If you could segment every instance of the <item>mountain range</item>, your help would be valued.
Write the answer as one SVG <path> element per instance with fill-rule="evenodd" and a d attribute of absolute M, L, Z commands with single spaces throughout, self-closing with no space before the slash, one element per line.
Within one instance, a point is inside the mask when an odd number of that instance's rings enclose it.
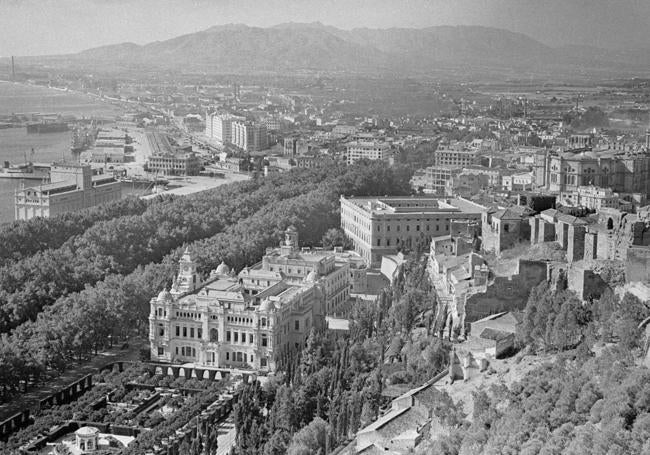
<path fill-rule="evenodd" d="M 572 68 L 615 69 L 623 71 L 641 71 L 650 68 L 650 50 L 614 51 L 583 46 L 550 47 L 523 34 L 500 29 L 476 26 L 440 26 L 417 29 L 401 28 L 378 29 L 360 28 L 344 30 L 318 23 L 288 23 L 266 28 L 236 24 L 215 26 L 206 30 L 144 45 L 125 43 L 94 48 L 66 57 L 74 60 L 124 66 L 147 66 L 153 68 L 177 69 L 181 67 L 193 70 L 226 72 L 253 71 L 291 72 L 302 70 L 365 72 L 422 73 L 443 69 L 492 68 L 547 70 L 554 68 Z"/>

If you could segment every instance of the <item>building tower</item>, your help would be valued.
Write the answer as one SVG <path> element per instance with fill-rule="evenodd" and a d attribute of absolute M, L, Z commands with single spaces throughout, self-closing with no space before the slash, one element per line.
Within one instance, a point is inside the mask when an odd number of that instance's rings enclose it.
<path fill-rule="evenodd" d="M 281 255 L 289 255 L 297 251 L 299 244 L 298 242 L 299 238 L 297 229 L 292 225 L 286 229 L 285 234 L 285 238 L 280 247 L 281 251 Z"/>
<path fill-rule="evenodd" d="M 195 290 L 200 287 L 201 281 L 198 275 L 196 262 L 194 260 L 188 247 L 179 261 L 179 273 L 172 287 L 171 294 L 175 295 L 184 294 Z"/>

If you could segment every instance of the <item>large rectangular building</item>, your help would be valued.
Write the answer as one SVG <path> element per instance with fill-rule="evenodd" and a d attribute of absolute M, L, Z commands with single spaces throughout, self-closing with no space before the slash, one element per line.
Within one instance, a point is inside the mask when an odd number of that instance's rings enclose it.
<path fill-rule="evenodd" d="M 477 151 L 469 148 L 464 143 L 452 143 L 454 144 L 443 145 L 439 146 L 435 153 L 435 166 L 446 166 L 461 167 L 474 165 L 478 163 L 479 155 Z"/>
<path fill-rule="evenodd" d="M 369 141 L 357 140 L 346 144 L 346 156 L 347 164 L 351 165 L 362 159 L 373 160 L 379 160 L 388 161 L 393 157 L 391 147 L 389 143 L 377 141 Z"/>
<path fill-rule="evenodd" d="M 243 120 L 243 118 L 227 113 L 206 113 L 206 129 L 205 133 L 207 137 L 213 138 L 224 145 L 232 142 L 232 125 L 234 121 Z"/>
<path fill-rule="evenodd" d="M 462 198 L 452 199 L 401 196 L 397 197 L 379 197 L 358 198 L 341 196 L 341 227 L 354 243 L 355 251 L 362 256 L 367 263 L 373 267 L 380 265 L 382 256 L 396 254 L 399 249 L 413 247 L 417 241 L 430 243 L 432 237 L 450 234 L 451 220 L 480 220 L 485 207 Z"/>
<path fill-rule="evenodd" d="M 182 146 L 173 146 L 170 142 L 166 135 L 153 131 L 147 131 L 146 138 L 152 151 L 152 155 L 147 159 L 147 167 L 150 172 L 157 172 L 166 175 L 171 175 L 188 176 L 199 175 L 202 164 L 201 160 L 192 150 L 192 145 Z"/>
<path fill-rule="evenodd" d="M 20 190 L 15 193 L 15 220 L 25 220 L 37 217 L 50 217 L 72 211 L 76 211 L 122 198 L 121 183 L 111 175 L 101 175 L 93 176 L 93 172 L 89 165 L 67 164 L 52 165 L 50 173 L 51 183 L 44 184 Z"/>
<path fill-rule="evenodd" d="M 212 272 L 207 280 L 202 281 L 190 252 L 186 251 L 180 261 L 179 273 L 170 290 L 163 290 L 158 297 L 151 300 L 150 323 L 151 360 L 175 363 L 192 363 L 199 366 L 261 371 L 268 372 L 275 371 L 278 357 L 303 348 L 312 328 L 323 328 L 325 314 L 343 313 L 351 292 L 357 292 L 366 269 L 358 255 L 349 252 L 315 251 L 298 248 L 298 233 L 294 227 L 289 227 L 279 248 L 269 248 L 261 263 L 245 268 L 237 275 L 223 263 Z"/>
<path fill-rule="evenodd" d="M 234 121 L 232 124 L 232 132 L 231 141 L 233 145 L 247 152 L 266 150 L 268 147 L 268 138 L 266 126 L 252 122 L 242 121 Z"/>
<path fill-rule="evenodd" d="M 453 178 L 462 172 L 462 168 L 450 166 L 430 166 L 425 169 L 421 179 L 417 183 L 417 185 L 413 185 L 415 190 L 417 190 L 421 188 L 424 193 L 437 195 L 441 196 L 448 195 L 450 190 Z"/>

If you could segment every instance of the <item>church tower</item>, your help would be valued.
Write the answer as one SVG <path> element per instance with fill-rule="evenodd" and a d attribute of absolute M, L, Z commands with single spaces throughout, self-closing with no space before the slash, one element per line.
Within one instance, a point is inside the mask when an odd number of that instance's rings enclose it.
<path fill-rule="evenodd" d="M 196 264 L 188 248 L 187 247 L 179 262 L 179 273 L 172 287 L 171 293 L 175 295 L 191 292 L 199 288 L 201 284 L 198 274 Z"/>

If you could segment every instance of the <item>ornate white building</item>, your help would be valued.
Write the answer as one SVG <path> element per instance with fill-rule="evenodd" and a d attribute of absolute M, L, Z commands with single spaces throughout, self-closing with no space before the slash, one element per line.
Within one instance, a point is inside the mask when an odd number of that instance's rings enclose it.
<path fill-rule="evenodd" d="M 322 329 L 325 314 L 341 313 L 345 311 L 350 292 L 363 291 L 365 270 L 361 257 L 352 252 L 298 249 L 298 231 L 293 227 L 289 227 L 279 248 L 269 248 L 262 261 L 254 266 L 245 268 L 236 276 L 223 261 L 203 282 L 190 252 L 186 250 L 180 261 L 179 273 L 170 290 L 164 290 L 151 301 L 150 324 L 151 359 L 162 362 L 185 363 L 224 368 L 238 368 L 271 371 L 275 370 L 278 357 L 285 353 L 302 348 L 312 328 Z"/>

